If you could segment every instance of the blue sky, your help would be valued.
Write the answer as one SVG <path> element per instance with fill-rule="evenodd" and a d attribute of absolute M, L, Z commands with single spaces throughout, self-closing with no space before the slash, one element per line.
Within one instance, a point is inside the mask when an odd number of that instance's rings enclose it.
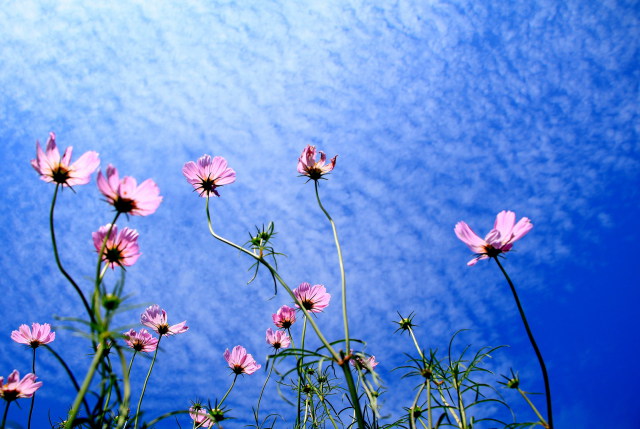
<path fill-rule="evenodd" d="M 123 174 L 156 180 L 165 199 L 155 215 L 126 222 L 140 232 L 141 259 L 128 271 L 127 288 L 141 304 L 159 303 L 176 323 L 186 319 L 191 331 L 165 341 L 145 402 L 151 413 L 162 413 L 194 398 L 221 397 L 231 380 L 221 353 L 241 343 L 262 362 L 269 351 L 263 339 L 272 312 L 287 301 L 283 294 L 271 299 L 271 281 L 263 276 L 247 287 L 249 261 L 207 235 L 203 200 L 196 197 L 182 176 L 181 165 L 206 153 L 225 157 L 237 173 L 237 182 L 221 189 L 222 198 L 212 201 L 215 227 L 223 235 L 242 243 L 255 225 L 275 221 L 284 277 L 294 286 L 304 281 L 324 284 L 336 301 L 318 320 L 332 338 L 340 337 L 339 274 L 330 228 L 315 203 L 312 185 L 297 177 L 296 160 L 305 145 L 314 144 L 339 161 L 329 181 L 320 183 L 323 201 L 337 223 L 344 249 L 353 335 L 367 341 L 390 392 L 384 409 L 393 414 L 409 404 L 412 393 L 389 373 L 410 349 L 409 339 L 392 335 L 397 312 L 416 312 L 422 346 L 443 349 L 454 331 L 469 328 L 462 340 L 476 346 L 508 344 L 491 362 L 496 371 L 519 370 L 529 390 L 542 391 L 541 377 L 506 284 L 494 264 L 465 265 L 471 254 L 452 232 L 456 221 L 464 220 L 481 235 L 489 231 L 497 212 L 507 209 L 532 219 L 534 230 L 517 244 L 504 264 L 516 284 L 550 372 L 557 428 L 632 427 L 640 416 L 632 396 L 640 378 L 632 363 L 638 352 L 636 305 L 639 297 L 636 263 L 640 149 L 638 144 L 639 18 L 636 2 L 522 1 L 408 1 L 396 2 L 331 1 L 153 2 L 87 6 L 81 2 L 23 1 L 0 9 L 0 127 L 5 173 L 0 176 L 0 233 L 6 246 L 1 263 L 4 300 L 0 328 L 0 374 L 29 370 L 30 354 L 8 338 L 21 323 L 54 322 L 53 316 L 80 316 L 82 307 L 54 265 L 46 220 L 54 187 L 40 181 L 28 162 L 35 156 L 35 141 L 55 130 L 60 147 L 73 146 L 77 156 L 87 150 L 99 151 L 103 170 L 111 162 Z M 93 182 L 72 192 L 64 192 L 57 208 L 57 230 L 65 264 L 78 280 L 91 276 L 94 257 L 90 234 L 113 216 Z M 44 355 L 38 373 L 45 383 L 38 395 L 39 422 L 63 416 L 72 396 L 61 370 Z M 265 374 L 242 379 L 228 402 L 238 418 L 249 415 Z M 71 362 L 87 366 L 85 341 L 60 328 L 54 347 Z M 119 318 L 121 325 L 136 324 L 141 308 Z M 29 407 L 11 409 L 11 418 L 22 419 Z M 139 383 L 147 365 L 141 359 L 137 364 Z M 264 407 L 282 406 L 274 399 Z"/>

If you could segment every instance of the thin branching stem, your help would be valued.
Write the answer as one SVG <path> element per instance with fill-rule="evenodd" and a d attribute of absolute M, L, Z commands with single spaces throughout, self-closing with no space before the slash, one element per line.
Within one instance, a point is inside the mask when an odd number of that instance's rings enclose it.
<path fill-rule="evenodd" d="M 71 429 L 74 425 L 74 421 L 77 415 L 80 406 L 88 390 L 97 368 L 102 359 L 104 351 L 106 347 L 105 340 L 101 340 L 97 347 L 96 352 L 88 370 L 82 385 L 77 394 L 65 424 L 65 429 Z"/>
<path fill-rule="evenodd" d="M 259 428 L 260 424 L 259 423 L 259 414 L 260 404 L 267 384 L 270 378 L 274 368 L 275 364 L 275 357 L 274 360 L 272 360 L 270 369 L 262 387 L 257 404 L 255 413 L 256 427 L 257 428 Z M 274 358 L 276 354 L 277 356 L 277 349 L 274 354 Z"/>
<path fill-rule="evenodd" d="M 147 385 L 149 379 L 154 366 L 159 349 L 160 343 L 163 336 L 164 335 L 160 335 L 158 339 L 158 343 L 157 343 L 153 358 L 150 365 L 147 375 L 144 382 L 142 391 L 138 402 L 136 414 L 133 429 L 137 429 L 138 425 L 138 420 L 142 403 L 146 389 Z"/>

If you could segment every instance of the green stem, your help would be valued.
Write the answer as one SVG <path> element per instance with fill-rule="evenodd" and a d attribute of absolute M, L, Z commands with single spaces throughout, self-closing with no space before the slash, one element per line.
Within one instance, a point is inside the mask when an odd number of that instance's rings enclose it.
<path fill-rule="evenodd" d="M 57 247 L 54 224 L 54 210 L 57 198 L 58 190 L 60 185 L 56 183 L 56 187 L 54 193 L 50 210 L 49 223 L 53 248 L 55 260 L 59 270 L 70 283 L 81 299 L 89 316 L 91 317 L 91 321 L 95 323 L 95 320 L 89 304 L 80 288 L 73 278 L 69 275 L 62 265 L 60 259 Z"/>
<path fill-rule="evenodd" d="M 297 408 L 296 423 L 296 427 L 298 427 L 300 422 L 301 402 L 302 380 L 304 376 L 304 368 L 303 363 L 305 342 L 307 323 L 307 317 L 305 316 L 303 320 L 303 326 L 301 338 L 301 349 L 303 351 L 299 360 L 297 364 L 298 366 L 298 378 L 297 401 Z"/>
<path fill-rule="evenodd" d="M 120 406 L 118 421 L 116 429 L 121 429 L 125 427 L 127 421 L 129 410 L 129 405 L 131 390 L 130 380 L 129 373 L 125 372 L 126 364 L 126 360 L 124 354 L 120 348 L 121 347 L 116 347 L 120 360 L 123 375 L 124 393 Z"/>
<path fill-rule="evenodd" d="M 544 381 L 546 396 L 546 401 L 548 417 L 548 425 L 549 429 L 553 429 L 553 421 L 551 396 L 549 380 L 546 367 L 543 358 L 531 331 L 516 291 L 515 287 L 513 283 L 500 262 L 497 256 L 492 258 L 494 259 L 507 280 L 513 295 L 528 336 L 538 359 L 542 372 Z"/>
<path fill-rule="evenodd" d="M 34 392 L 32 396 L 28 418 L 28 429 L 32 428 L 31 427 L 32 414 L 34 406 L 35 399 L 36 393 Z M 32 372 L 35 376 L 36 372 L 36 349 L 34 346 L 33 351 L 32 368 Z"/>
<path fill-rule="evenodd" d="M 220 410 L 223 403 L 226 399 L 234 386 L 238 376 L 237 372 L 234 376 L 233 382 L 232 383 L 220 402 L 218 403 L 216 407 Z"/>
<path fill-rule="evenodd" d="M 428 422 L 428 429 L 432 429 L 432 417 L 431 396 L 431 380 L 430 377 L 427 381 L 427 402 Z"/>
<path fill-rule="evenodd" d="M 98 320 L 101 320 L 101 313 L 100 290 L 100 286 L 102 282 L 102 279 L 107 268 L 109 264 L 105 264 L 104 270 L 102 270 L 102 265 L 103 255 L 106 248 L 106 244 L 112 232 L 114 226 L 121 212 L 117 212 L 103 240 L 98 256 L 95 285 L 93 295 L 93 309 L 96 316 Z"/>
<path fill-rule="evenodd" d="M 322 204 L 320 199 L 317 180 L 315 180 L 315 191 L 318 204 L 331 224 L 339 261 L 341 276 L 342 308 L 344 329 L 345 333 L 345 344 L 346 352 L 350 353 L 350 339 L 348 322 L 347 311 L 346 279 L 345 271 L 342 253 L 336 226 L 333 220 Z"/>
<path fill-rule="evenodd" d="M 5 429 L 5 426 L 8 413 L 9 406 L 11 402 L 7 400 L 6 405 L 5 410 L 4 410 L 2 422 L 0 428 L 1 429 Z"/>
<path fill-rule="evenodd" d="M 423 364 L 426 364 L 424 355 L 421 349 L 420 348 L 412 328 L 410 325 L 408 328 L 408 330 L 413 340 L 415 346 L 423 362 Z"/>
<path fill-rule="evenodd" d="M 275 360 L 273 360 L 266 379 L 262 387 L 260 395 L 257 403 L 255 415 L 256 423 L 256 427 L 259 428 L 259 412 L 261 400 L 263 396 L 266 386 L 270 378 L 273 371 L 273 369 L 275 365 Z M 278 354 L 276 349 L 274 356 Z"/>
<path fill-rule="evenodd" d="M 421 394 L 425 387 L 425 386 L 424 382 L 420 387 L 417 393 L 411 406 L 409 415 L 410 421 L 410 429 L 414 429 L 416 428 L 415 423 L 415 409 L 419 400 L 419 398 Z"/>
<path fill-rule="evenodd" d="M 349 366 L 349 361 L 347 360 L 340 365 L 344 371 L 345 377 L 351 396 L 358 426 L 356 426 L 360 429 L 365 429 L 365 424 L 361 409 L 357 392 Z"/>
<path fill-rule="evenodd" d="M 100 363 L 105 346 L 103 339 L 98 345 L 96 352 L 80 389 L 77 394 L 71 409 L 67 420 L 65 424 L 65 429 L 70 429 L 73 427 L 73 423 L 77 415 L 80 405 L 83 401 L 99 363 Z"/>
<path fill-rule="evenodd" d="M 128 366 L 127 373 L 130 378 L 130 373 L 134 359 L 137 353 L 137 350 L 134 350 L 132 357 Z"/>
<path fill-rule="evenodd" d="M 137 429 L 138 425 L 138 420 L 142 402 L 143 400 L 146 389 L 152 370 L 154 366 L 159 349 L 160 342 L 163 335 L 159 335 L 158 341 L 151 364 L 144 382 L 142 391 L 138 402 L 136 414 L 133 429 Z"/>
<path fill-rule="evenodd" d="M 547 423 L 534 405 L 526 395 L 526 393 L 519 388 L 517 390 L 523 397 L 533 410 L 539 419 L 542 424 L 546 427 Z"/>

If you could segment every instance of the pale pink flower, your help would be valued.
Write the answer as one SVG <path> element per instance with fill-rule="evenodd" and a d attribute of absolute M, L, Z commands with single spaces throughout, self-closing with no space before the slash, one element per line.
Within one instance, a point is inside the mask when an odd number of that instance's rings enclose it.
<path fill-rule="evenodd" d="M 32 323 L 32 328 L 30 329 L 26 324 L 22 324 L 19 328 L 19 330 L 12 331 L 11 335 L 11 339 L 18 343 L 24 344 L 28 345 L 34 349 L 41 345 L 47 344 L 55 340 L 55 332 L 51 331 L 51 326 L 47 323 L 42 324 L 36 323 Z"/>
<path fill-rule="evenodd" d="M 138 333 L 134 329 L 130 329 L 130 331 L 123 333 L 125 341 L 128 346 L 136 351 L 147 352 L 151 352 L 155 351 L 158 343 L 158 339 L 152 336 L 147 330 L 143 328 Z"/>
<path fill-rule="evenodd" d="M 194 422 L 197 428 L 207 428 L 212 426 L 214 422 L 209 418 L 206 409 L 200 405 L 195 405 L 189 408 L 189 414 Z"/>
<path fill-rule="evenodd" d="M 351 363 L 354 367 L 370 371 L 374 369 L 379 363 L 373 355 L 368 357 L 369 358 L 363 359 L 361 356 L 355 355 L 351 361 Z"/>
<path fill-rule="evenodd" d="M 3 385 L 3 377 L 0 376 L 0 396 L 8 402 L 10 402 L 19 398 L 29 398 L 42 386 L 43 382 L 36 382 L 36 375 L 32 373 L 27 374 L 21 379 L 18 371 L 14 370 L 7 379 L 7 383 Z"/>
<path fill-rule="evenodd" d="M 275 325 L 279 328 L 287 329 L 291 327 L 295 323 L 296 319 L 296 314 L 294 309 L 284 304 L 275 314 L 272 314 L 272 318 Z"/>
<path fill-rule="evenodd" d="M 213 158 L 206 154 L 199 158 L 197 162 L 190 161 L 184 164 L 182 171 L 187 180 L 202 197 L 208 197 L 212 195 L 220 196 L 216 189 L 221 186 L 233 183 L 236 179 L 236 175 L 235 171 L 227 166 L 227 162 L 223 157 L 217 156 Z"/>
<path fill-rule="evenodd" d="M 325 165 L 326 157 L 325 153 L 319 150 L 320 156 L 320 161 L 316 162 L 316 150 L 315 146 L 307 145 L 298 160 L 298 164 L 297 169 L 300 174 L 308 176 L 311 179 L 316 180 L 320 179 L 323 175 L 327 174 L 333 170 L 335 166 L 337 155 L 332 158 L 329 163 Z"/>
<path fill-rule="evenodd" d="M 318 313 L 324 310 L 329 304 L 331 295 L 326 292 L 326 288 L 322 285 L 315 285 L 311 286 L 309 283 L 303 282 L 297 288 L 293 290 L 293 293 L 307 311 L 314 313 Z M 296 306 L 299 307 L 299 306 L 296 302 Z"/>
<path fill-rule="evenodd" d="M 147 179 L 138 186 L 135 178 L 127 176 L 120 180 L 117 169 L 110 164 L 106 171 L 106 179 L 100 170 L 97 177 L 98 187 L 109 203 L 113 205 L 118 212 L 134 215 L 143 216 L 149 215 L 155 212 L 162 200 L 162 196 L 159 195 L 159 189 L 153 180 Z"/>
<path fill-rule="evenodd" d="M 186 326 L 186 321 L 170 326 L 168 325 L 166 311 L 160 308 L 159 305 L 155 304 L 146 309 L 144 313 L 141 316 L 141 322 L 142 324 L 151 328 L 157 332 L 161 336 L 165 335 L 166 336 L 178 334 L 186 332 L 188 330 L 188 326 Z"/>
<path fill-rule="evenodd" d="M 277 350 L 281 348 L 286 348 L 290 346 L 290 337 L 286 332 L 278 330 L 274 331 L 269 327 L 266 332 L 266 342 L 272 346 Z"/>
<path fill-rule="evenodd" d="M 40 147 L 40 143 L 37 140 L 36 147 L 36 159 L 31 160 L 31 165 L 40 175 L 41 180 L 56 183 L 68 187 L 89 183 L 91 174 L 99 167 L 100 162 L 98 153 L 93 151 L 89 151 L 85 153 L 78 159 L 74 163 L 70 164 L 72 153 L 72 147 L 67 148 L 61 158 L 55 141 L 56 135 L 52 131 L 48 138 L 45 151 Z"/>
<path fill-rule="evenodd" d="M 242 374 L 244 373 L 249 375 L 261 368 L 260 364 L 256 363 L 251 354 L 247 353 L 245 348 L 239 345 L 233 348 L 231 353 L 227 348 L 224 354 L 224 358 L 232 370 L 236 374 Z"/>
<path fill-rule="evenodd" d="M 107 224 L 107 225 L 100 227 L 98 231 L 92 233 L 93 242 L 97 252 L 100 252 L 104 241 L 111 227 L 111 231 L 109 237 L 106 241 L 103 254 L 103 259 L 113 270 L 117 266 L 131 266 L 136 262 L 140 255 L 138 241 L 138 232 L 125 226 L 119 233 L 116 225 Z"/>
<path fill-rule="evenodd" d="M 515 213 L 510 211 L 502 211 L 497 216 L 493 228 L 486 236 L 484 240 L 474 233 L 471 229 L 465 222 L 461 221 L 457 223 L 454 230 L 458 238 L 466 244 L 477 256 L 466 264 L 470 266 L 474 265 L 480 260 L 498 256 L 499 254 L 507 252 L 511 250 L 514 242 L 518 240 L 528 233 L 534 227 L 528 218 L 524 217 L 519 220 L 517 224 L 515 222 Z"/>

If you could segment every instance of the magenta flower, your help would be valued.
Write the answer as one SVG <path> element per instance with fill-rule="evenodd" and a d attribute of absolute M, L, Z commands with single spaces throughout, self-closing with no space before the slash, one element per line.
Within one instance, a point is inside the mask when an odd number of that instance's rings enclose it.
<path fill-rule="evenodd" d="M 19 330 L 12 331 L 11 335 L 11 339 L 18 343 L 25 344 L 35 349 L 41 345 L 47 344 L 55 340 L 55 332 L 51 331 L 51 326 L 47 323 L 42 324 L 36 323 L 32 323 L 32 328 L 30 329 L 26 324 L 22 324 L 19 328 Z"/>
<path fill-rule="evenodd" d="M 152 336 L 147 330 L 143 328 L 137 333 L 133 328 L 128 332 L 123 333 L 125 341 L 128 346 L 136 351 L 141 352 L 151 352 L 155 351 L 159 340 Z"/>
<path fill-rule="evenodd" d="M 215 188 L 232 183 L 236 180 L 236 175 L 235 171 L 227 166 L 227 162 L 223 157 L 217 156 L 213 158 L 206 154 L 198 159 L 197 163 L 190 161 L 184 164 L 182 171 L 187 180 L 202 197 L 208 197 L 212 195 L 220 196 Z"/>
<path fill-rule="evenodd" d="M 329 163 L 325 165 L 326 157 L 325 153 L 319 150 L 320 156 L 320 161 L 316 163 L 316 150 L 315 146 L 307 145 L 298 160 L 298 164 L 297 169 L 300 174 L 305 175 L 316 181 L 333 170 L 335 166 L 337 155 L 332 158 Z"/>
<path fill-rule="evenodd" d="M 195 427 L 200 428 L 207 428 L 213 425 L 214 422 L 209 418 L 206 409 L 200 405 L 197 404 L 189 408 L 189 415 L 195 423 Z"/>
<path fill-rule="evenodd" d="M 146 309 L 144 313 L 141 316 L 141 322 L 142 324 L 151 328 L 157 332 L 161 336 L 168 336 L 183 333 L 188 330 L 188 326 L 186 326 L 186 321 L 170 326 L 168 325 L 166 311 L 162 309 L 157 305 L 152 305 Z"/>
<path fill-rule="evenodd" d="M 297 288 L 293 290 L 295 296 L 302 304 L 307 311 L 314 313 L 318 313 L 324 310 L 329 304 L 331 295 L 326 292 L 326 288 L 322 285 L 315 285 L 311 286 L 309 283 L 303 282 Z M 298 303 L 296 306 L 299 307 Z"/>
<path fill-rule="evenodd" d="M 120 181 L 117 169 L 110 164 L 106 171 L 106 178 L 99 172 L 97 178 L 98 187 L 109 203 L 113 205 L 118 212 L 128 214 L 142 216 L 153 214 L 163 199 L 159 194 L 159 189 L 153 180 L 147 179 L 138 186 L 134 177 L 126 176 Z"/>
<path fill-rule="evenodd" d="M 104 241 L 111 227 L 111 231 L 109 237 L 106 241 L 103 254 L 103 259 L 113 270 L 117 266 L 130 266 L 134 264 L 140 256 L 139 247 L 137 242 L 138 234 L 136 230 L 125 227 L 119 232 L 116 225 L 107 224 L 107 225 L 100 227 L 98 231 L 92 233 L 93 242 L 97 252 L 100 252 Z"/>
<path fill-rule="evenodd" d="M 31 160 L 31 165 L 40 175 L 41 180 L 47 182 L 51 182 L 68 187 L 89 183 L 91 174 L 99 167 L 100 162 L 98 153 L 93 151 L 86 152 L 80 158 L 70 165 L 72 153 L 72 147 L 67 148 L 61 158 L 55 141 L 56 135 L 52 131 L 48 138 L 45 151 L 40 147 L 40 143 L 37 140 L 36 147 L 36 159 Z"/>
<path fill-rule="evenodd" d="M 0 376 L 0 396 L 8 402 L 10 402 L 19 398 L 29 398 L 42 386 L 43 382 L 36 382 L 36 376 L 32 373 L 26 374 L 20 381 L 20 376 L 18 371 L 14 370 L 9 376 L 6 384 L 3 384 L 3 377 Z"/>
<path fill-rule="evenodd" d="M 278 330 L 274 331 L 269 327 L 266 332 L 266 342 L 272 346 L 276 350 L 282 348 L 286 348 L 290 346 L 290 337 L 286 332 Z"/>
<path fill-rule="evenodd" d="M 354 367 L 371 371 L 380 363 L 376 361 L 375 356 L 371 356 L 365 359 L 360 356 L 355 355 L 351 362 Z"/>
<path fill-rule="evenodd" d="M 484 240 L 474 233 L 471 229 L 465 222 L 461 221 L 457 223 L 454 230 L 458 238 L 466 244 L 477 256 L 466 264 L 470 266 L 474 265 L 480 260 L 498 256 L 511 250 L 514 242 L 518 240 L 528 233 L 534 227 L 528 218 L 524 217 L 519 220 L 517 224 L 515 222 L 515 213 L 510 211 L 502 211 L 497 216 L 494 224 L 494 228 L 487 234 Z"/>
<path fill-rule="evenodd" d="M 251 354 L 247 353 L 245 348 L 239 345 L 233 348 L 231 353 L 227 348 L 224 354 L 224 358 L 232 370 L 236 374 L 242 374 L 244 373 L 249 375 L 261 368 L 261 365 L 256 363 Z"/>
<path fill-rule="evenodd" d="M 296 318 L 295 309 L 291 308 L 284 304 L 275 314 L 272 314 L 272 318 L 274 323 L 276 327 L 286 329 L 290 328 L 295 322 Z"/>

